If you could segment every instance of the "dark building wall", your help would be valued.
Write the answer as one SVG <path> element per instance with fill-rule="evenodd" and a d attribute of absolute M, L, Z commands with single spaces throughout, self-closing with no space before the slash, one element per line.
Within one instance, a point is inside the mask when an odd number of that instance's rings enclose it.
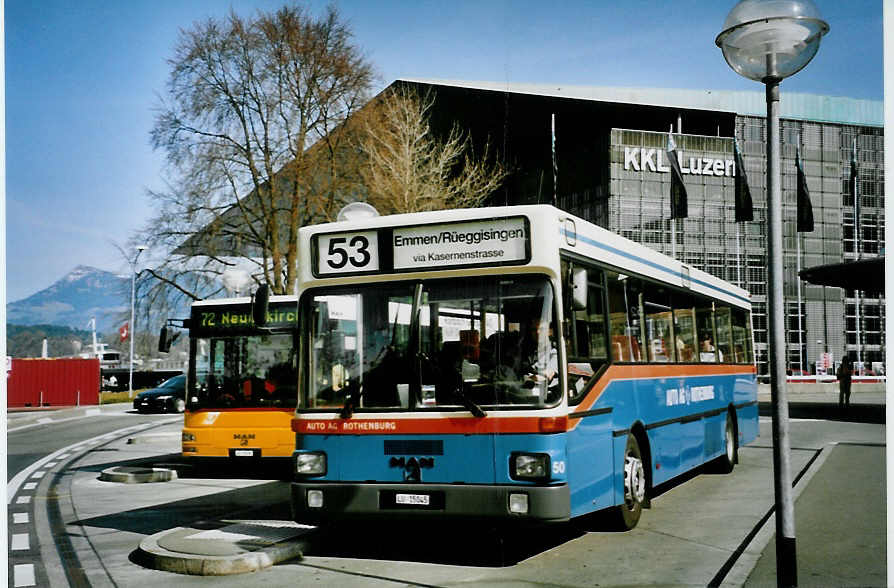
<path fill-rule="evenodd" d="M 432 111 L 431 124 L 435 133 L 445 137 L 454 123 L 470 133 L 477 153 L 481 153 L 488 142 L 492 153 L 511 169 L 511 174 L 504 186 L 488 203 L 494 205 L 548 203 L 553 202 L 554 180 L 552 137 L 552 120 L 555 115 L 556 187 L 557 205 L 602 226 L 608 226 L 606 215 L 609 192 L 609 150 L 611 130 L 617 128 L 664 132 L 681 119 L 686 134 L 732 136 L 736 117 L 732 113 L 644 106 L 462 88 L 450 86 L 412 83 L 423 96 L 428 90 L 435 94 L 435 106 Z"/>
<path fill-rule="evenodd" d="M 766 372 L 767 308 L 765 118 L 725 112 L 659 107 L 414 83 L 422 95 L 429 90 L 436 96 L 431 121 L 435 133 L 445 135 L 455 123 L 471 135 L 478 154 L 489 141 L 491 152 L 510 168 L 511 176 L 487 204 L 500 205 L 554 202 L 552 120 L 555 114 L 556 206 L 667 254 L 671 254 L 670 226 L 665 214 L 664 189 L 643 188 L 627 194 L 630 175 L 619 169 L 613 131 L 630 130 L 665 134 L 680 121 L 684 135 L 678 143 L 681 148 L 712 151 L 711 137 L 736 138 L 742 151 L 754 202 L 754 222 L 735 224 L 732 218 L 732 181 L 723 179 L 719 201 L 709 184 L 690 177 L 690 218 L 678 222 L 677 258 L 746 289 L 752 294 L 758 370 Z M 798 283 L 797 268 L 857 259 L 852 190 L 849 184 L 851 147 L 857 138 L 862 212 L 860 220 L 861 255 L 878 255 L 884 248 L 883 128 L 816 121 L 783 119 L 781 127 L 784 218 L 785 300 L 789 366 L 810 371 L 822 351 L 832 352 L 836 363 L 846 353 L 856 362 L 858 355 L 867 363 L 884 361 L 884 298 L 864 298 L 857 292 Z M 808 234 L 794 233 L 796 193 L 795 157 L 799 144 L 813 204 L 816 230 Z M 659 147 L 664 138 L 653 138 L 648 146 Z"/>

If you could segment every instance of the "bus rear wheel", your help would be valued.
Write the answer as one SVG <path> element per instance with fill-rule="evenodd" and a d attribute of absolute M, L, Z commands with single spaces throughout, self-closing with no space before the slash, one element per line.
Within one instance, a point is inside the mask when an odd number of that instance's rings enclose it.
<path fill-rule="evenodd" d="M 727 474 L 732 472 L 735 466 L 737 451 L 737 443 L 735 425 L 732 414 L 728 413 L 726 419 L 724 434 L 724 453 L 715 460 L 713 469 L 718 473 Z"/>
<path fill-rule="evenodd" d="M 641 516 L 646 496 L 646 473 L 641 451 L 636 437 L 631 434 L 627 439 L 623 460 L 624 488 L 623 502 L 616 507 L 617 523 L 622 530 L 629 530 L 635 528 Z"/>

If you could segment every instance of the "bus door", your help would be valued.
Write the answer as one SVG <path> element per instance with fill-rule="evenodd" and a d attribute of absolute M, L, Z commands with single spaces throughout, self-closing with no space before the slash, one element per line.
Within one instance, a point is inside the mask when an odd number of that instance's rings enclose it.
<path fill-rule="evenodd" d="M 572 517 L 613 504 L 613 483 L 615 466 L 613 457 L 612 414 L 607 383 L 609 362 L 608 316 L 606 310 L 605 271 L 563 261 L 564 291 L 564 334 L 566 343 L 569 414 L 568 455 L 568 475 L 572 493 L 571 497 Z M 623 349 L 631 349 L 628 342 L 620 340 L 616 344 Z"/>

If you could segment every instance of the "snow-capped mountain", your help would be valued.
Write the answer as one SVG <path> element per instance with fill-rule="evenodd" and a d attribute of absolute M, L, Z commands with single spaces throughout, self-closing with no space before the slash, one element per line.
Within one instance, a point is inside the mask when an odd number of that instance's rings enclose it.
<path fill-rule="evenodd" d="M 76 329 L 87 329 L 87 324 L 92 317 L 96 317 L 96 331 L 101 332 L 115 331 L 129 317 L 130 280 L 118 276 L 110 272 L 87 266 L 77 266 L 72 271 L 49 287 L 24 299 L 7 304 L 7 323 L 19 325 L 33 325 L 42 324 L 66 326 Z"/>

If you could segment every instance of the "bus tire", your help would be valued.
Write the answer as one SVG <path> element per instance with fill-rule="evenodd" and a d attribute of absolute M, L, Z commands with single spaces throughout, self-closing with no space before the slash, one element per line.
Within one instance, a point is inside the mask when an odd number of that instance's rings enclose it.
<path fill-rule="evenodd" d="M 724 431 L 724 453 L 714 461 L 714 469 L 717 473 L 728 474 L 733 471 L 737 458 L 737 439 L 734 418 L 731 413 L 727 413 L 726 421 Z"/>
<path fill-rule="evenodd" d="M 624 473 L 624 491 L 623 502 L 616 507 L 616 519 L 618 526 L 621 530 L 630 530 L 635 528 L 640 518 L 646 497 L 647 478 L 641 451 L 636 437 L 632 434 L 628 434 L 623 460 L 621 465 Z"/>

